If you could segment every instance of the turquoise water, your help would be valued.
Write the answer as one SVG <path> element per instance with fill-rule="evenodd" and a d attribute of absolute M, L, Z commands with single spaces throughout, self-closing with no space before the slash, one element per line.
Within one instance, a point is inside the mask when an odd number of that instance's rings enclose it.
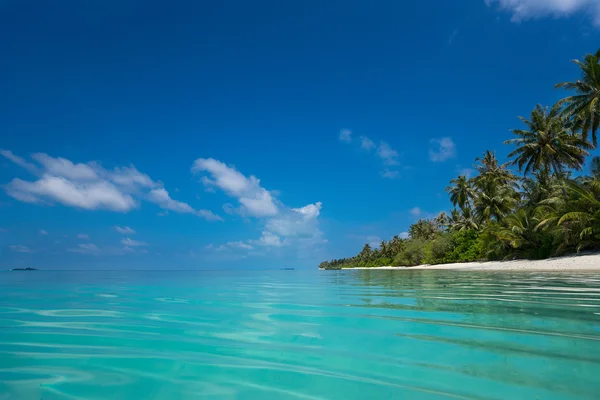
<path fill-rule="evenodd" d="M 0 399 L 381 399 L 600 399 L 600 274 L 569 274 L 403 271 L 125 272 L 36 272 L 0 272 Z"/>

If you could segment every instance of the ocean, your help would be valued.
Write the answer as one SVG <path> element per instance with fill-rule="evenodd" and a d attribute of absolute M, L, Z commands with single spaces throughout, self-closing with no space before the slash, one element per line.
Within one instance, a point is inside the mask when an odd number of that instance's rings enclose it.
<path fill-rule="evenodd" d="M 259 399 L 363 399 L 600 399 L 600 276 L 596 273 L 508 273 L 492 272 L 355 270 L 351 271 L 278 270 L 274 271 L 22 271 L 0 272 L 0 399 L 104 399 Z"/>

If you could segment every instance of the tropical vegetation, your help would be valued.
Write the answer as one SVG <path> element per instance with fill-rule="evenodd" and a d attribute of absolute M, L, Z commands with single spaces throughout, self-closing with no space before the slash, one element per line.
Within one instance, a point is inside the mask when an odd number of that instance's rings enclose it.
<path fill-rule="evenodd" d="M 590 157 L 590 152 L 597 148 L 597 137 L 600 126 L 600 48 L 596 53 L 586 55 L 583 61 L 573 61 L 580 68 L 580 78 L 572 82 L 559 83 L 556 87 L 567 90 L 568 96 L 549 108 L 537 104 L 528 118 L 518 117 L 525 127 L 512 130 L 513 137 L 503 143 L 514 147 L 506 162 L 499 161 L 494 151 L 487 150 L 475 160 L 476 175 L 472 177 L 462 175 L 452 180 L 446 189 L 454 209 L 430 219 L 422 219 L 411 225 L 407 235 L 382 242 L 376 247 L 366 244 L 357 256 L 323 262 L 319 267 L 325 269 L 390 266 L 409 266 L 473 261 L 477 260 L 540 259 L 588 250 L 595 251 L 600 250 L 600 157 Z M 590 162 L 585 174 L 586 161 Z"/>

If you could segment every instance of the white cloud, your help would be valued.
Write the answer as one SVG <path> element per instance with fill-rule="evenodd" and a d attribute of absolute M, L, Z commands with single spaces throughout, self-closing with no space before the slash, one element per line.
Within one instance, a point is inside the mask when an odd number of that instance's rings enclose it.
<path fill-rule="evenodd" d="M 14 163 L 34 174 L 38 174 L 39 172 L 38 168 L 33 164 L 28 162 L 22 158 L 18 156 L 17 156 L 9 150 L 0 149 L 0 155 L 1 155 L 5 157 Z"/>
<path fill-rule="evenodd" d="M 46 175 L 38 181 L 30 182 L 15 178 L 5 186 L 6 194 L 18 200 L 30 203 L 44 203 L 48 201 L 55 201 L 64 205 L 91 210 L 98 209 L 126 212 L 136 207 L 136 202 L 130 195 L 122 193 L 112 183 L 105 181 L 99 181 L 91 183 L 74 183 L 64 178 Z"/>
<path fill-rule="evenodd" d="M 279 248 L 285 246 L 307 249 L 312 246 L 326 242 L 318 225 L 318 219 L 322 205 L 320 202 L 313 204 L 309 204 L 303 207 L 295 208 L 281 208 L 280 212 L 277 216 L 267 218 L 263 230 L 259 239 L 255 240 L 249 240 L 245 242 L 230 242 L 217 247 L 210 246 L 205 249 L 209 250 L 213 249 L 218 252 L 229 251 L 236 249 L 251 250 L 253 246 L 262 246 L 268 248 Z"/>
<path fill-rule="evenodd" d="M 381 141 L 377 149 L 377 154 L 383 161 L 387 165 L 398 165 L 399 163 L 397 159 L 399 155 L 397 151 L 393 149 L 390 145 L 383 141 Z"/>
<path fill-rule="evenodd" d="M 348 143 L 352 141 L 352 137 L 351 136 L 352 132 L 348 129 L 342 129 L 340 132 L 339 136 L 339 140 L 344 142 Z"/>
<path fill-rule="evenodd" d="M 550 16 L 555 18 L 566 17 L 579 12 L 588 14 L 592 19 L 595 25 L 600 26 L 600 2 L 597 0 L 484 0 L 488 6 L 496 5 L 502 9 L 506 10 L 512 13 L 512 21 L 517 22 Z"/>
<path fill-rule="evenodd" d="M 365 136 L 360 136 L 360 147 L 364 150 L 370 152 L 371 150 L 376 149 L 375 153 L 378 158 L 388 167 L 381 173 L 384 178 L 392 179 L 398 176 L 398 172 L 390 169 L 389 167 L 396 166 L 400 164 L 398 159 L 400 154 L 385 141 L 380 141 L 379 145 L 369 138 Z"/>
<path fill-rule="evenodd" d="M 263 231 L 262 234 L 261 238 L 258 240 L 258 244 L 263 246 L 272 247 L 279 247 L 283 246 L 280 236 L 278 236 L 272 233 L 267 231 Z"/>
<path fill-rule="evenodd" d="M 138 241 L 128 238 L 124 238 L 120 241 L 124 246 L 133 247 L 147 246 L 148 244 L 144 242 Z"/>
<path fill-rule="evenodd" d="M 196 173 L 207 171 L 211 177 L 202 177 L 201 182 L 206 186 L 220 189 L 228 195 L 237 199 L 240 204 L 239 209 L 228 203 L 223 206 L 225 212 L 231 214 L 238 213 L 244 216 L 258 218 L 262 226 L 260 239 L 238 242 L 231 242 L 214 248 L 214 251 L 251 250 L 239 244 L 243 243 L 249 246 L 279 247 L 296 245 L 305 247 L 324 242 L 323 235 L 319 228 L 318 219 L 322 206 L 320 202 L 297 208 L 287 207 L 276 199 L 277 191 L 268 191 L 260 186 L 260 180 L 254 176 L 247 177 L 234 168 L 214 159 L 199 159 L 195 161 L 191 170 Z"/>
<path fill-rule="evenodd" d="M 126 212 L 138 207 L 138 199 L 150 201 L 167 210 L 197 215 L 209 220 L 221 219 L 208 210 L 196 210 L 186 203 L 172 199 L 164 188 L 162 183 L 153 181 L 149 176 L 139 171 L 133 166 L 117 167 L 112 170 L 107 170 L 95 162 L 83 163 L 75 163 L 64 158 L 55 158 L 43 153 L 36 153 L 31 156 L 39 165 L 39 167 L 26 161 L 7 150 L 0 150 L 0 154 L 17 164 L 25 168 L 37 176 L 38 180 L 31 182 L 16 178 L 3 187 L 9 196 L 24 202 L 50 204 L 57 202 L 67 206 L 90 210 L 103 209 L 121 212 Z"/>
<path fill-rule="evenodd" d="M 26 253 L 32 253 L 33 251 L 33 250 L 26 246 L 20 245 L 10 245 L 7 247 L 11 250 L 15 252 Z"/>
<path fill-rule="evenodd" d="M 274 203 L 272 197 L 265 189 L 256 193 L 254 197 L 249 196 L 245 197 L 241 197 L 238 199 L 248 213 L 250 215 L 259 217 L 270 216 L 277 214 L 278 210 L 276 205 Z"/>
<path fill-rule="evenodd" d="M 274 218 L 269 219 L 266 224 L 266 229 L 278 235 L 286 237 L 303 237 L 307 238 L 321 235 L 318 225 L 317 218 L 322 207 L 322 203 L 318 202 L 317 203 L 308 205 L 301 208 L 293 208 L 285 212 Z"/>
<path fill-rule="evenodd" d="M 42 235 L 48 235 L 48 232 L 45 230 L 42 229 L 38 232 Z"/>
<path fill-rule="evenodd" d="M 223 220 L 220 216 L 216 215 L 210 211 L 208 210 L 201 209 L 195 211 L 194 214 L 198 216 L 203 218 L 208 221 L 223 221 Z"/>
<path fill-rule="evenodd" d="M 418 207 L 415 207 L 410 210 L 410 214 L 416 217 L 418 217 L 422 214 L 422 210 Z"/>
<path fill-rule="evenodd" d="M 308 252 L 312 246 L 326 242 L 319 228 L 317 219 L 320 213 L 322 205 L 319 201 L 317 203 L 298 208 L 281 208 L 280 212 L 277 216 L 267 218 L 259 239 L 246 241 L 230 242 L 217 247 L 210 245 L 204 248 L 207 250 L 212 250 L 218 252 L 229 252 L 243 250 L 251 250 L 256 246 L 261 246 L 267 248 L 296 247 L 298 249 L 304 249 Z M 247 255 L 263 255 L 263 253 L 252 252 L 248 252 Z"/>
<path fill-rule="evenodd" d="M 389 179 L 394 179 L 398 177 L 399 173 L 398 171 L 390 170 L 384 170 L 382 174 L 383 177 Z"/>
<path fill-rule="evenodd" d="M 222 218 L 207 210 L 194 210 L 189 204 L 172 199 L 167 191 L 163 188 L 158 188 L 150 191 L 148 195 L 148 199 L 162 208 L 168 210 L 180 213 L 187 213 L 197 215 L 211 221 L 222 220 Z"/>
<path fill-rule="evenodd" d="M 77 234 L 76 237 L 80 239 L 89 239 L 89 235 L 80 233 L 81 234 Z"/>
<path fill-rule="evenodd" d="M 77 247 L 67 249 L 68 252 L 77 253 L 86 255 L 101 256 L 120 256 L 125 255 L 136 252 L 131 246 L 126 246 L 120 247 L 114 246 L 110 247 L 99 247 L 92 243 L 84 243 L 82 244 L 78 244 Z M 136 253 L 146 253 L 145 249 L 141 249 Z"/>
<path fill-rule="evenodd" d="M 134 234 L 137 232 L 131 228 L 127 226 L 124 227 L 116 226 L 114 228 L 118 233 L 123 234 Z"/>
<path fill-rule="evenodd" d="M 58 176 L 77 181 L 90 181 L 98 179 L 98 175 L 92 166 L 87 164 L 80 164 L 82 163 L 75 164 L 68 160 L 63 158 L 55 158 L 43 153 L 34 153 L 31 157 L 44 167 L 46 173 L 53 176 Z"/>
<path fill-rule="evenodd" d="M 430 142 L 429 157 L 431 161 L 436 162 L 442 162 L 448 159 L 452 158 L 456 156 L 456 147 L 454 143 L 450 137 L 445 137 L 441 138 L 432 139 Z"/>
<path fill-rule="evenodd" d="M 133 165 L 129 167 L 117 167 L 112 171 L 108 173 L 109 179 L 118 185 L 129 188 L 134 188 L 138 186 L 145 188 L 159 187 L 160 185 L 152 180 L 149 176 L 138 171 Z"/>
<path fill-rule="evenodd" d="M 98 255 L 102 252 L 100 250 L 95 244 L 91 243 L 88 243 L 84 244 L 80 244 L 75 248 L 68 249 L 67 251 L 75 253 L 85 254 Z"/>
<path fill-rule="evenodd" d="M 193 163 L 192 170 L 194 173 L 205 172 L 211 174 L 212 180 L 206 177 L 202 179 L 204 185 L 210 187 L 215 186 L 221 189 L 228 195 L 237 199 L 241 205 L 241 214 L 257 217 L 266 217 L 278 214 L 278 209 L 270 192 L 260 186 L 260 180 L 254 176 L 246 177 L 234 168 L 214 159 L 207 159 L 199 158 Z"/>
<path fill-rule="evenodd" d="M 410 236 L 408 232 L 401 232 L 399 235 L 400 238 L 403 239 L 408 239 L 409 237 Z"/>
<path fill-rule="evenodd" d="M 255 248 L 251 245 L 241 241 L 236 241 L 238 242 L 228 242 L 226 245 L 232 248 L 236 248 L 249 250 Z"/>
<path fill-rule="evenodd" d="M 234 241 L 232 242 L 228 242 L 224 244 L 219 246 L 215 246 L 211 244 L 204 247 L 205 250 L 219 252 L 225 252 L 230 253 L 238 251 L 243 251 L 252 250 L 255 248 L 252 244 L 242 241 Z"/>
<path fill-rule="evenodd" d="M 306 218 L 311 219 L 318 217 L 320 213 L 320 211 L 322 207 L 322 202 L 318 202 L 314 204 L 310 204 L 300 208 L 292 208 L 292 211 L 296 212 L 302 215 Z"/>
<path fill-rule="evenodd" d="M 360 137 L 361 141 L 361 147 L 365 150 L 370 150 L 376 147 L 376 144 L 372 140 L 367 137 L 363 136 Z"/>

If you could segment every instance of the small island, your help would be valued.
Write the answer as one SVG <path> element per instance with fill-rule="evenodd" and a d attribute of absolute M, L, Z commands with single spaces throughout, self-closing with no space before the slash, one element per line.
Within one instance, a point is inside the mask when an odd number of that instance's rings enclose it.
<path fill-rule="evenodd" d="M 587 54 L 582 61 L 573 61 L 580 69 L 580 78 L 571 82 L 558 83 L 555 88 L 568 90 L 570 94 L 551 107 L 536 106 L 528 118 L 519 117 L 524 128 L 512 130 L 513 137 L 503 143 L 514 147 L 506 162 L 499 161 L 494 151 L 487 150 L 475 160 L 474 168 L 452 180 L 446 189 L 453 207 L 449 212 L 441 212 L 436 218 L 422 219 L 411 225 L 407 232 L 377 244 L 365 244 L 361 252 L 352 257 L 326 261 L 319 265 L 319 269 L 412 267 L 473 262 L 472 267 L 478 267 L 482 262 L 519 260 L 524 269 L 537 263 L 524 260 L 545 260 L 535 267 L 541 269 L 566 265 L 575 268 L 600 268 L 600 156 L 593 157 L 587 165 L 589 154 L 598 147 L 597 134 L 600 127 L 600 49 L 593 54 Z M 591 256 L 575 257 L 583 251 L 590 252 Z M 504 268 L 508 263 L 494 263 L 499 268 Z"/>
<path fill-rule="evenodd" d="M 11 271 L 36 271 L 39 269 L 28 267 L 24 268 L 12 268 Z"/>

